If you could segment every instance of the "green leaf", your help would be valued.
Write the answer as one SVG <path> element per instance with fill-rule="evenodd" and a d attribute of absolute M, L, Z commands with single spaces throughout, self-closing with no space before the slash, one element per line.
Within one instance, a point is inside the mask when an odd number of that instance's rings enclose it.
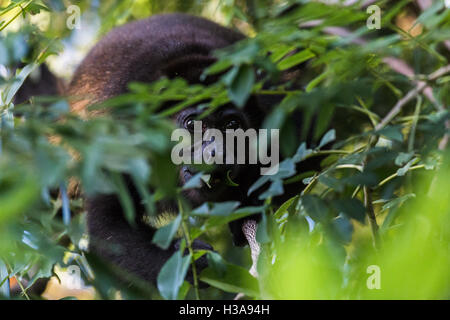
<path fill-rule="evenodd" d="M 228 59 L 223 59 L 218 61 L 206 69 L 203 73 L 201 77 L 202 78 L 204 79 L 208 75 L 216 74 L 224 71 L 230 67 L 232 66 L 232 61 Z"/>
<path fill-rule="evenodd" d="M 280 106 L 281 107 L 275 108 L 273 109 L 269 115 L 265 118 L 263 123 L 262 128 L 270 130 L 271 129 L 277 129 L 282 128 L 287 116 L 287 113 L 285 109 Z"/>
<path fill-rule="evenodd" d="M 226 175 L 226 179 L 225 182 L 228 186 L 234 187 L 238 187 L 240 185 L 236 183 L 231 179 L 230 175 L 231 171 L 232 170 L 228 170 Z"/>
<path fill-rule="evenodd" d="M 383 206 L 381 211 L 383 211 L 394 208 L 399 207 L 406 201 L 410 199 L 414 198 L 417 196 L 413 193 L 409 193 L 394 199 L 386 201 L 387 200 L 384 200 L 382 201 L 386 203 Z M 376 203 L 378 202 L 373 202 Z"/>
<path fill-rule="evenodd" d="M 276 174 L 272 175 L 264 175 L 259 178 L 248 190 L 247 195 L 249 195 L 269 181 L 274 181 L 286 178 L 293 176 L 296 172 L 295 164 L 293 160 L 291 159 L 286 159 L 279 164 L 278 172 Z"/>
<path fill-rule="evenodd" d="M 247 39 L 247 40 L 239 42 L 234 45 L 224 49 L 216 51 L 218 57 L 222 60 L 229 60 L 234 65 L 252 64 L 255 59 L 261 51 L 261 47 L 256 39 Z"/>
<path fill-rule="evenodd" d="M 407 163 L 407 162 L 411 160 L 411 159 L 414 155 L 414 152 L 404 153 L 405 152 L 400 152 L 396 158 L 395 160 L 395 164 L 398 166 L 402 166 Z"/>
<path fill-rule="evenodd" d="M 259 292 L 258 283 L 256 279 L 252 277 L 248 271 L 242 267 L 227 263 L 225 271 L 224 271 L 222 266 L 220 270 L 218 270 L 210 266 L 201 272 L 200 276 L 200 280 L 207 283 L 212 286 L 227 292 L 242 293 L 250 297 L 259 297 Z"/>
<path fill-rule="evenodd" d="M 231 214 L 240 204 L 240 202 L 236 201 L 226 201 L 228 202 L 214 203 L 212 208 L 210 212 L 210 215 L 214 216 L 221 215 L 219 216 L 227 215 Z"/>
<path fill-rule="evenodd" d="M 268 243 L 270 242 L 270 238 L 268 230 L 268 219 L 266 215 L 267 214 L 262 214 L 262 218 L 260 222 L 258 223 L 257 227 L 256 236 L 256 240 L 260 243 L 265 244 L 263 243 Z"/>
<path fill-rule="evenodd" d="M 160 247 L 165 250 L 169 247 L 181 223 L 182 217 L 180 213 L 174 220 L 167 225 L 158 229 L 154 235 L 152 241 L 152 243 L 154 243 Z"/>
<path fill-rule="evenodd" d="M 233 83 L 238 75 L 240 69 L 239 66 L 234 66 L 234 67 L 221 77 L 221 81 L 228 87 L 231 87 Z"/>
<path fill-rule="evenodd" d="M 202 183 L 203 172 L 199 172 L 196 174 L 187 181 L 182 188 L 184 190 L 195 188 L 199 188 L 202 187 Z"/>
<path fill-rule="evenodd" d="M 288 69 L 297 65 L 311 58 L 315 57 L 315 55 L 311 50 L 307 49 L 306 49 L 302 51 L 301 51 L 282 60 L 280 62 L 278 65 L 278 68 L 283 71 L 284 70 Z"/>
<path fill-rule="evenodd" d="M 205 254 L 207 254 L 208 264 L 212 269 L 214 269 L 217 274 L 221 276 L 225 275 L 227 268 L 227 263 L 217 252 L 209 251 Z"/>
<path fill-rule="evenodd" d="M 325 131 L 329 126 L 334 114 L 335 105 L 332 103 L 324 103 L 320 108 L 318 111 L 317 120 L 315 121 L 314 130 L 314 139 L 318 139 L 321 135 L 322 136 Z M 320 148 L 329 142 L 333 141 L 335 139 L 335 135 L 327 138 L 326 134 L 323 138 L 331 139 L 328 141 L 324 141 L 322 145 L 317 148 Z"/>
<path fill-rule="evenodd" d="M 297 163 L 303 160 L 311 154 L 312 154 L 313 150 L 312 149 L 308 149 L 305 142 L 303 142 L 298 148 L 295 154 L 292 159 L 295 163 Z"/>
<path fill-rule="evenodd" d="M 191 256 L 190 254 L 183 257 L 182 256 L 180 251 L 176 251 L 172 256 L 164 265 L 158 275 L 157 280 L 157 286 L 162 297 L 168 300 L 175 300 L 178 298 L 180 290 L 189 267 Z"/>
<path fill-rule="evenodd" d="M 256 190 L 260 188 L 262 186 L 269 181 L 270 181 L 271 177 L 270 175 L 265 175 L 263 176 L 262 176 L 249 188 L 247 192 L 247 196 L 248 196 Z"/>
<path fill-rule="evenodd" d="M 0 170 L 0 225 L 1 225 L 17 214 L 20 214 L 30 206 L 39 194 L 39 187 L 37 183 L 37 179 L 35 175 L 29 172 L 25 172 L 21 170 L 17 170 L 12 167 L 8 170 Z"/>
<path fill-rule="evenodd" d="M 209 204 L 205 202 L 200 206 L 192 210 L 191 214 L 196 215 L 208 215 L 210 211 Z"/>
<path fill-rule="evenodd" d="M 135 225 L 135 210 L 131 196 L 126 184 L 122 175 L 116 172 L 112 172 L 111 175 L 113 180 L 115 184 L 116 190 L 120 203 L 124 210 L 124 215 L 126 219 L 130 225 Z"/>
<path fill-rule="evenodd" d="M 209 216 L 200 227 L 192 227 L 191 232 L 192 238 L 196 238 L 209 229 L 215 227 L 220 227 L 227 224 L 232 221 L 246 217 L 255 214 L 259 213 L 264 212 L 265 206 L 252 207 L 246 207 L 240 208 L 233 212 L 225 215 L 219 215 Z M 195 214 L 202 216 L 207 214 L 209 209 L 204 206 L 199 207 Z M 194 212 L 191 213 L 194 214 Z"/>
<path fill-rule="evenodd" d="M 244 106 L 251 93 L 253 86 L 255 82 L 255 76 L 254 71 L 252 67 L 248 65 L 244 65 L 239 67 L 239 71 L 235 76 L 228 89 L 228 94 L 231 100 L 236 106 L 240 107 Z"/>
<path fill-rule="evenodd" d="M 332 220 L 333 235 L 337 236 L 337 240 L 343 243 L 348 243 L 351 241 L 353 232 L 353 227 L 349 220 L 343 216 L 340 216 L 335 219 Z"/>
<path fill-rule="evenodd" d="M 297 199 L 298 201 L 299 196 L 298 195 L 289 199 L 282 204 L 273 215 L 275 219 L 278 219 L 282 217 L 294 203 Z"/>
<path fill-rule="evenodd" d="M 417 158 L 413 158 L 413 159 L 409 161 L 406 165 L 401 168 L 397 170 L 397 175 L 400 176 L 404 176 L 409 170 L 412 165 L 418 162 L 419 159 Z"/>
<path fill-rule="evenodd" d="M 312 195 L 305 195 L 301 197 L 301 203 L 305 210 L 308 215 L 315 221 L 323 222 L 328 220 L 330 217 L 330 211 L 326 204 L 323 200 L 316 196 Z"/>
<path fill-rule="evenodd" d="M 372 172 L 359 172 L 345 179 L 341 179 L 344 183 L 355 186 L 362 185 L 371 186 L 375 186 L 377 183 L 377 176 Z"/>
<path fill-rule="evenodd" d="M 327 144 L 335 140 L 336 138 L 336 134 L 335 129 L 331 129 L 323 136 L 320 142 L 318 147 L 319 149 L 326 145 Z"/>
<path fill-rule="evenodd" d="M 392 223 L 395 219 L 396 218 L 399 211 L 398 209 L 402 206 L 404 202 L 410 199 L 416 198 L 416 194 L 410 193 L 394 199 L 388 201 L 383 205 L 382 210 L 382 211 L 389 210 L 389 212 L 382 225 L 381 228 L 382 231 L 386 231 L 391 225 Z"/>
<path fill-rule="evenodd" d="M 8 87 L 2 92 L 2 96 L 4 99 L 3 104 L 7 105 L 12 102 L 12 100 L 15 95 L 22 85 L 26 79 L 31 73 L 34 70 L 38 67 L 38 65 L 33 63 L 34 64 L 29 64 L 24 67 L 19 73 L 16 77 L 15 81 Z"/>
<path fill-rule="evenodd" d="M 267 198 L 276 196 L 281 195 L 284 193 L 283 184 L 282 180 L 279 180 L 279 179 L 272 182 L 269 188 L 258 197 L 261 200 L 267 199 Z"/>
<path fill-rule="evenodd" d="M 30 3 L 26 8 L 25 10 L 30 14 L 32 15 L 36 15 L 36 14 L 40 13 L 41 9 L 43 11 L 50 11 L 45 5 L 37 3 Z"/>
<path fill-rule="evenodd" d="M 186 281 L 185 280 L 179 290 L 177 300 L 184 300 L 191 286 L 189 282 Z"/>
<path fill-rule="evenodd" d="M 394 141 L 403 142 L 403 135 L 401 131 L 402 127 L 400 126 L 388 126 L 378 131 L 377 133 L 389 139 Z"/>
<path fill-rule="evenodd" d="M 312 91 L 318 84 L 328 76 L 328 72 L 323 72 L 315 78 L 309 82 L 310 83 L 306 86 L 305 91 L 308 92 Z"/>
<path fill-rule="evenodd" d="M 220 216 L 224 216 L 228 215 L 234 211 L 240 204 L 240 202 L 236 201 L 228 201 L 226 202 L 222 202 L 210 204 L 206 203 L 195 209 L 192 212 L 193 215 L 203 215 Z"/>
<path fill-rule="evenodd" d="M 332 201 L 332 206 L 341 212 L 346 216 L 349 218 L 352 218 L 362 223 L 363 225 L 365 222 L 365 208 L 363 204 L 360 200 L 354 198 L 350 198 L 348 199 L 337 199 Z"/>
<path fill-rule="evenodd" d="M 318 179 L 319 181 L 320 182 L 328 187 L 333 189 L 338 192 L 342 192 L 343 190 L 344 184 L 339 180 L 330 175 L 326 174 L 321 174 Z"/>

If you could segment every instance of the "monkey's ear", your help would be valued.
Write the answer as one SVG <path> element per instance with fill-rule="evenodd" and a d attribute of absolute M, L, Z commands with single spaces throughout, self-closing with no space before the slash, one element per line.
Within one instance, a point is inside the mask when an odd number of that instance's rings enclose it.
<path fill-rule="evenodd" d="M 14 98 L 14 104 L 19 104 L 27 102 L 31 98 L 35 96 L 53 96 L 57 95 L 62 92 L 63 82 L 50 71 L 46 65 L 42 64 L 35 70 L 30 74 L 21 87 L 17 93 Z"/>

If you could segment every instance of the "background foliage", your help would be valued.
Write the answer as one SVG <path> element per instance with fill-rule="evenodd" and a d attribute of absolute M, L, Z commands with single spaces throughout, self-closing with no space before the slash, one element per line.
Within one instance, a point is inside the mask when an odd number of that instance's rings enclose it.
<path fill-rule="evenodd" d="M 447 299 L 450 293 L 448 273 L 450 160 L 448 150 L 450 86 L 450 12 L 443 1 L 435 1 L 427 8 L 421 6 L 425 1 L 374 1 L 382 10 L 381 30 L 371 30 L 365 25 L 369 16 L 359 2 L 349 5 L 331 1 L 250 1 L 228 0 L 206 1 L 62 1 L 58 0 L 38 1 L 0 1 L 0 69 L 1 73 L 0 134 L 0 284 L 3 297 L 18 299 L 40 298 L 27 291 L 36 280 L 54 275 L 71 265 L 80 265 L 85 286 L 95 298 L 160 298 L 169 299 L 200 298 L 205 299 L 232 298 L 239 292 L 251 299 L 406 299 Z M 86 121 L 70 113 L 66 97 L 39 97 L 21 105 L 13 105 L 13 98 L 25 79 L 34 75 L 39 64 L 46 63 L 62 78 L 67 79 L 90 45 L 113 27 L 157 13 L 175 11 L 188 12 L 204 16 L 244 32 L 250 38 L 230 48 L 217 52 L 218 61 L 205 72 L 211 75 L 228 70 L 217 83 L 208 87 L 187 85 L 183 80 L 161 80 L 152 84 L 131 84 L 129 93 L 103 103 L 112 110 L 110 114 Z M 166 117 L 182 108 L 209 98 L 208 113 L 230 101 L 242 106 L 251 93 L 286 96 L 264 121 L 264 128 L 281 128 L 281 151 L 284 158 L 278 174 L 256 180 L 249 193 L 264 186 L 264 206 L 244 208 L 233 202 L 206 204 L 199 208 L 190 208 L 181 201 L 178 215 L 158 221 L 153 218 L 154 202 L 164 197 L 177 198 L 181 191 L 176 186 L 175 170 L 170 160 L 170 134 L 173 127 Z M 197 276 L 211 288 L 200 290 L 186 282 L 183 277 L 190 263 L 205 252 L 192 252 L 184 258 L 179 251 L 167 262 L 159 277 L 157 289 L 137 285 L 133 290 L 118 281 L 112 268 L 86 253 L 85 218 L 82 198 L 67 199 L 68 182 L 75 177 L 80 180 L 86 193 L 117 192 L 130 220 L 134 213 L 120 173 L 128 173 L 137 184 L 148 209 L 149 219 L 162 225 L 153 241 L 164 248 L 176 235 L 181 235 L 188 249 L 193 239 L 200 237 L 213 245 L 217 252 L 208 254 L 210 267 Z M 249 249 L 233 248 L 226 223 L 252 213 L 263 213 L 256 237 L 262 246 L 257 280 L 248 273 L 251 264 Z M 278 208 L 272 202 L 272 197 L 279 195 L 295 181 L 303 181 L 305 188 Z M 68 14 L 65 9 L 72 4 L 78 5 L 82 11 L 81 29 L 70 30 L 66 25 Z M 367 284 L 373 264 L 381 269 L 381 289 L 370 290 Z M 321 170 L 296 173 L 296 165 L 309 159 L 320 161 Z M 274 84 L 284 70 L 295 72 L 293 79 L 282 85 L 262 86 L 269 80 Z M 162 103 L 175 98 L 181 102 L 162 114 L 155 111 Z M 8 279 L 21 280 L 23 284 L 16 296 L 10 296 Z M 299 131 L 292 115 L 298 110 L 304 114 Z M 64 295 L 83 297 L 77 290 Z"/>

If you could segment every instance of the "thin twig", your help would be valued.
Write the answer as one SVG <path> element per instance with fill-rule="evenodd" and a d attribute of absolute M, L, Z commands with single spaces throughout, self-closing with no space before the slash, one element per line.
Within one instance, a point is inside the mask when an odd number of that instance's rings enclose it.
<path fill-rule="evenodd" d="M 301 193 L 302 197 L 305 193 L 306 195 L 314 185 L 315 184 L 317 180 L 320 175 L 317 174 L 316 173 L 308 184 L 303 190 Z"/>
<path fill-rule="evenodd" d="M 31 300 L 27 293 L 25 288 L 23 286 L 20 280 L 16 276 L 16 281 L 18 284 L 22 292 L 22 294 L 27 300 Z M 11 273 L 12 268 L 11 267 L 8 262 L 4 261 L 7 269 L 8 273 Z"/>
<path fill-rule="evenodd" d="M 422 103 L 422 98 L 420 95 L 417 100 L 416 109 L 415 107 L 414 118 L 413 116 L 408 142 L 408 152 L 412 152 L 414 150 L 414 146 L 416 129 L 419 119 L 420 112 Z"/>
<path fill-rule="evenodd" d="M 20 2 L 14 9 L 18 7 L 20 7 L 20 11 L 16 14 L 15 14 L 13 18 L 12 18 L 5 24 L 0 28 L 0 31 L 2 31 L 10 24 L 21 14 L 22 14 L 27 7 L 33 2 L 31 1 L 29 1 L 23 8 Z"/>
<path fill-rule="evenodd" d="M 389 123 L 402 109 L 404 105 L 405 105 L 411 100 L 417 96 L 427 86 L 426 82 L 420 82 L 415 88 L 406 94 L 403 98 L 399 100 L 396 104 L 391 110 L 382 120 L 374 129 L 379 130 Z M 428 76 L 427 79 L 430 81 L 436 80 L 436 79 L 449 72 L 450 72 L 450 65 L 441 68 L 437 70 Z"/>
<path fill-rule="evenodd" d="M 364 185 L 363 188 L 364 199 L 364 203 L 366 210 L 369 222 L 371 229 L 373 239 L 373 243 L 376 250 L 380 249 L 380 239 L 378 231 L 379 229 L 376 219 L 375 210 L 374 212 L 372 197 L 372 190 L 366 185 Z M 366 151 L 370 149 L 375 146 L 379 137 L 373 136 L 369 138 L 368 143 L 366 147 Z M 367 154 L 364 158 L 362 167 L 364 172 L 368 162 L 368 158 Z"/>
<path fill-rule="evenodd" d="M 397 171 L 396 173 L 389 176 L 379 183 L 375 188 L 376 189 L 377 189 L 384 185 L 388 182 L 392 180 L 393 179 L 398 176 L 398 175 Z M 425 165 L 422 164 L 420 165 L 413 166 L 408 169 L 408 172 L 411 171 L 419 169 L 425 168 Z"/>
<path fill-rule="evenodd" d="M 31 300 L 27 293 L 25 288 L 23 286 L 20 280 L 18 279 L 17 278 L 17 282 L 22 292 L 22 296 L 23 294 L 27 300 Z"/>
<path fill-rule="evenodd" d="M 299 94 L 304 92 L 300 90 L 285 90 L 281 89 L 279 90 L 260 90 L 259 89 L 258 94 L 265 95 L 286 95 Z"/>
<path fill-rule="evenodd" d="M 390 56 L 389 56 L 382 59 L 382 61 L 390 67 L 394 71 L 407 77 L 414 78 L 414 72 L 412 68 L 404 61 L 400 59 Z M 345 38 L 345 37 L 349 38 L 351 43 L 361 45 L 365 45 L 369 42 L 362 37 L 354 36 L 352 32 L 346 28 L 338 27 L 334 27 L 330 26 L 323 29 L 325 33 L 338 36 Z M 425 95 L 429 101 L 435 105 L 437 104 L 436 100 L 433 95 L 431 87 L 427 86 L 423 89 Z M 308 23 L 299 25 L 301 28 L 310 27 L 314 27 L 319 25 L 323 23 L 323 20 L 316 20 L 312 21 L 308 21 Z M 418 85 L 422 84 L 425 82 L 416 80 L 414 82 Z"/>
<path fill-rule="evenodd" d="M 441 140 L 438 145 L 438 149 L 441 150 L 445 150 L 448 144 L 449 138 L 449 134 L 446 133 Z M 450 120 L 448 120 L 445 122 L 445 126 L 447 130 L 450 130 Z"/>
<path fill-rule="evenodd" d="M 187 224 L 186 223 L 186 218 L 184 214 L 184 211 L 180 200 L 179 202 L 178 200 L 180 213 L 182 215 L 181 220 L 182 218 L 182 222 L 181 222 L 184 235 L 186 239 L 187 244 L 187 248 L 191 257 L 191 263 L 193 278 L 195 295 L 197 300 L 200 300 L 199 290 L 198 279 L 195 261 L 194 256 L 194 251 L 192 246 L 192 242 Z"/>
<path fill-rule="evenodd" d="M 364 192 L 364 196 L 365 206 L 367 210 L 367 214 L 369 219 L 369 222 L 372 232 L 374 244 L 375 249 L 379 250 L 380 246 L 380 240 L 378 231 L 379 227 L 377 223 L 375 214 L 372 202 L 372 197 L 371 190 L 366 186 L 363 187 Z"/>

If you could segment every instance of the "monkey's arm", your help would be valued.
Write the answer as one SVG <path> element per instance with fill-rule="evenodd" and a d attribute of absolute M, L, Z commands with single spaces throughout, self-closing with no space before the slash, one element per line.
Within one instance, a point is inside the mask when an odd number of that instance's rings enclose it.
<path fill-rule="evenodd" d="M 142 221 L 142 213 L 137 212 L 134 226 L 131 226 L 125 218 L 118 199 L 112 195 L 99 195 L 92 198 L 87 199 L 86 203 L 88 212 L 87 217 L 87 224 L 90 244 L 89 247 L 90 251 L 99 256 L 132 274 L 154 284 L 155 284 L 159 271 L 165 263 L 179 247 L 179 241 L 174 240 L 166 251 L 151 242 L 155 231 L 155 230 Z M 199 240 L 195 240 L 192 245 L 194 249 L 212 250 L 211 246 Z M 204 255 L 196 261 L 197 272 L 203 270 L 207 265 L 207 261 Z M 187 276 L 187 280 L 192 282 L 192 274 L 190 270 Z"/>
<path fill-rule="evenodd" d="M 165 251 L 152 243 L 152 238 L 155 230 L 143 223 L 138 215 L 135 220 L 135 226 L 131 226 L 125 218 L 118 199 L 112 195 L 99 195 L 92 198 L 87 199 L 87 225 L 89 237 L 89 250 L 119 267 L 150 282 L 155 283 L 159 271 L 163 265 L 177 249 L 173 244 Z"/>

